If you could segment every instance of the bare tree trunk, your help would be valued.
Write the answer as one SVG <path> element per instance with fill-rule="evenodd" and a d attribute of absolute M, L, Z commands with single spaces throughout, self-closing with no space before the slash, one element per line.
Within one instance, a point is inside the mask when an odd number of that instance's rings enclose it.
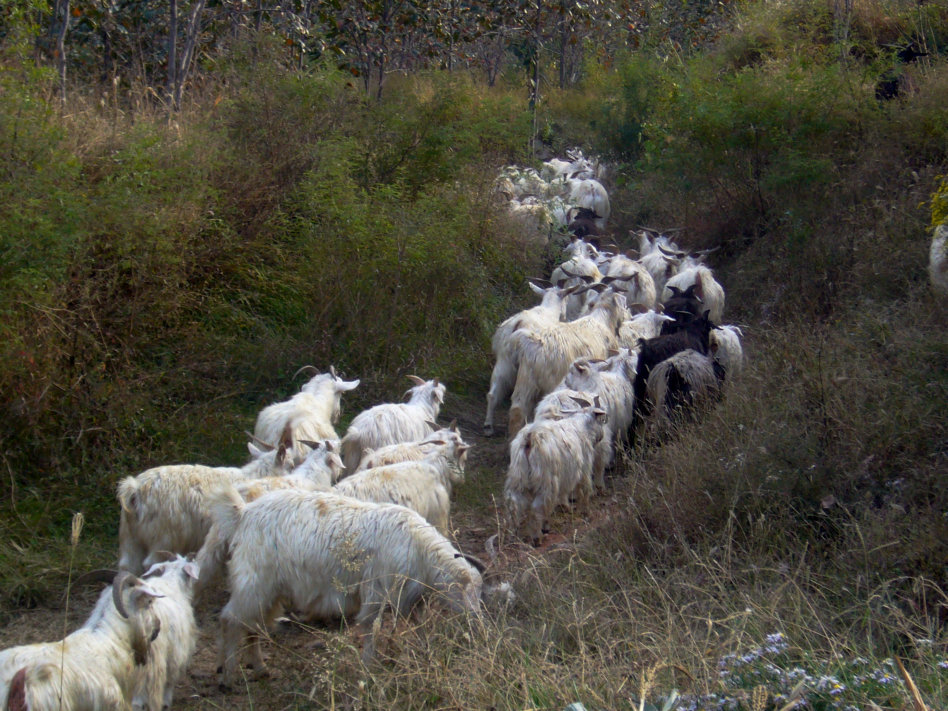
<path fill-rule="evenodd" d="M 184 51 L 177 70 L 175 89 L 175 107 L 180 109 L 183 88 L 193 62 L 194 52 L 199 34 L 200 22 L 206 0 L 198 0 L 192 7 L 187 26 Z"/>
<path fill-rule="evenodd" d="M 560 25 L 559 73 L 559 85 L 561 90 L 565 90 L 567 82 L 566 58 L 568 47 L 568 39 L 569 35 L 565 4 L 566 0 L 561 0 L 559 21 Z"/>
<path fill-rule="evenodd" d="M 167 47 L 167 74 L 166 99 L 168 103 L 169 119 L 172 113 L 176 110 L 175 99 L 175 91 L 177 72 L 176 66 L 177 52 L 177 21 L 178 17 L 177 10 L 177 0 L 169 0 L 169 29 Z"/>
<path fill-rule="evenodd" d="M 60 87 L 60 97 L 61 107 L 64 108 L 66 100 L 66 66 L 65 39 L 68 29 L 70 18 L 70 0 L 57 0 L 55 12 L 56 17 L 61 19 L 56 39 L 56 61 Z"/>

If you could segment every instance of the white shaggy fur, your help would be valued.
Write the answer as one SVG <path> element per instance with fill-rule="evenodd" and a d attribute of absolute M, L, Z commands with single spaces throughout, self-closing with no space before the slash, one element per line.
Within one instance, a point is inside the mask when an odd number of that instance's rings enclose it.
<path fill-rule="evenodd" d="M 662 323 L 674 321 L 674 317 L 657 310 L 650 310 L 635 315 L 621 325 L 618 338 L 620 347 L 636 350 L 640 347 L 639 341 L 654 338 L 661 334 Z"/>
<path fill-rule="evenodd" d="M 143 677 L 143 671 L 150 658 L 154 635 L 162 633 L 157 617 L 150 610 L 158 593 L 142 581 L 129 575 L 124 584 L 117 577 L 118 591 L 129 618 L 123 617 L 115 606 L 112 587 L 106 588 L 101 594 L 90 616 L 83 625 L 60 641 L 11 647 L 0 652 L 0 708 L 21 711 L 99 711 L 103 710 L 126 711 Z"/>
<path fill-rule="evenodd" d="M 423 439 L 433 431 L 431 423 L 436 422 L 447 388 L 437 380 L 424 381 L 414 376 L 409 377 L 417 384 L 405 394 L 410 396 L 407 403 L 394 404 L 390 403 L 377 405 L 362 412 L 353 419 L 341 443 L 341 455 L 347 476 L 356 471 L 365 449 L 376 449 L 386 445 Z"/>
<path fill-rule="evenodd" d="M 330 493 L 284 490 L 272 492 L 247 505 L 234 492 L 224 490 L 214 504 L 214 517 L 231 551 L 229 570 L 231 597 L 221 613 L 221 659 L 224 686 L 236 682 L 239 651 L 248 632 L 253 639 L 250 649 L 255 673 L 265 670 L 259 640 L 285 605 L 309 618 L 332 619 L 354 615 L 354 622 L 367 631 L 387 604 L 402 614 L 427 590 L 439 591 L 454 608 L 479 613 L 482 584 L 480 573 L 440 534 L 418 514 L 401 506 L 363 502 Z M 374 655 L 374 631 L 366 638 L 362 656 L 368 660 Z"/>
<path fill-rule="evenodd" d="M 538 419 L 524 427 L 510 443 L 510 461 L 504 488 L 504 495 L 511 527 L 517 533 L 524 531 L 534 544 L 539 544 L 545 524 L 555 507 L 561 504 L 569 506 L 570 497 L 575 497 L 581 508 L 585 508 L 592 495 L 597 445 L 603 437 L 602 423 L 605 413 L 601 409 L 586 407 L 558 420 Z"/>
<path fill-rule="evenodd" d="M 615 448 L 626 440 L 628 431 L 633 421 L 634 405 L 634 383 L 638 358 L 637 354 L 627 349 L 603 362 L 595 362 L 585 358 L 574 360 L 562 382 L 565 387 L 590 393 L 591 397 L 599 397 L 598 401 L 607 414 L 607 422 L 613 436 L 609 440 L 609 456 L 606 462 L 607 467 L 613 465 L 615 454 Z"/>
<path fill-rule="evenodd" d="M 487 395 L 487 408 L 484 425 L 484 432 L 489 436 L 493 434 L 494 413 L 497 405 L 505 400 L 513 390 L 519 364 L 520 350 L 520 339 L 513 336 L 516 331 L 527 332 L 549 323 L 557 323 L 564 318 L 565 298 L 569 292 L 553 286 L 544 289 L 530 282 L 530 288 L 543 298 L 540 304 L 511 316 L 501 323 L 493 336 L 492 347 L 495 358 L 495 364 L 491 374 L 490 388 Z"/>
<path fill-rule="evenodd" d="M 258 414 L 253 435 L 261 441 L 274 446 L 278 444 L 287 425 L 291 425 L 290 434 L 295 445 L 294 456 L 295 463 L 301 463 L 310 451 L 301 441 L 337 440 L 338 436 L 333 426 L 339 420 L 342 394 L 357 387 L 361 381 L 344 381 L 336 375 L 333 367 L 329 373 L 317 374 L 302 386 L 301 391 L 288 400 L 267 406 Z"/>
<path fill-rule="evenodd" d="M 435 447 L 421 460 L 396 463 L 359 471 L 337 484 L 333 492 L 361 500 L 379 503 L 391 503 L 405 506 L 419 513 L 445 536 L 449 533 L 450 499 L 453 484 L 462 482 L 464 478 L 461 461 L 466 458 L 468 447 L 459 437 L 437 441 Z"/>
<path fill-rule="evenodd" d="M 739 376 L 743 369 L 744 361 L 742 342 L 743 333 L 739 327 L 734 325 L 723 325 L 718 328 L 712 329 L 709 335 L 709 346 L 713 359 L 722 366 L 729 379 Z"/>
<path fill-rule="evenodd" d="M 512 437 L 532 415 L 536 404 L 542 396 L 556 388 L 572 361 L 579 357 L 606 358 L 610 349 L 617 347 L 617 335 L 620 325 L 629 316 L 620 294 L 607 289 L 600 298 L 589 315 L 570 322 L 546 325 L 532 333 L 523 334 L 520 361 L 509 414 L 508 435 Z"/>
<path fill-rule="evenodd" d="M 153 565 L 142 577 L 149 587 L 161 595 L 152 603 L 152 612 L 160 623 L 160 632 L 151 646 L 149 659 L 144 668 L 141 680 L 137 686 L 132 703 L 133 711 L 161 711 L 170 707 L 175 685 L 185 670 L 196 648 L 198 630 L 193 611 L 192 602 L 195 586 L 200 573 L 198 565 L 177 554 L 173 559 Z"/>
<path fill-rule="evenodd" d="M 571 179 L 566 182 L 570 193 L 566 201 L 573 207 L 582 207 L 592 210 L 599 217 L 594 221 L 598 229 L 604 230 L 611 212 L 608 194 L 604 187 L 596 179 Z"/>
<path fill-rule="evenodd" d="M 133 477 L 127 477 L 119 483 L 117 497 L 121 508 L 119 534 L 119 567 L 139 574 L 157 560 L 153 556 L 158 550 L 184 554 L 193 553 L 200 548 L 210 527 L 207 496 L 218 488 L 245 480 L 286 473 L 290 468 L 290 460 L 283 446 L 241 467 L 212 467 L 200 465 L 170 465 L 153 468 Z"/>
<path fill-rule="evenodd" d="M 378 467 L 410 461 L 420 461 L 433 451 L 442 447 L 450 441 L 455 446 L 465 445 L 455 420 L 448 427 L 437 430 L 421 441 L 392 444 L 375 450 L 367 450 L 360 461 L 357 472 Z M 458 465 L 462 472 L 466 461 L 466 454 L 461 459 Z"/>
<path fill-rule="evenodd" d="M 654 279 L 648 270 L 641 264 L 622 254 L 616 254 L 609 260 L 603 281 L 615 285 L 621 285 L 622 290 L 625 291 L 627 304 L 630 308 L 637 303 L 649 309 L 655 306 L 657 295 Z"/>

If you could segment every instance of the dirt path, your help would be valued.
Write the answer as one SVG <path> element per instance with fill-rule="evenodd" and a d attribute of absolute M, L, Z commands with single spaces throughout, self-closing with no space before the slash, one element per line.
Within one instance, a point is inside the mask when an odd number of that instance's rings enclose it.
<path fill-rule="evenodd" d="M 350 636 L 341 636 L 338 627 L 306 626 L 289 622 L 281 623 L 264 649 L 271 671 L 269 679 L 250 682 L 244 689 L 225 694 L 219 690 L 216 655 L 217 647 L 218 613 L 226 601 L 226 592 L 219 591 L 211 597 L 199 601 L 196 611 L 201 632 L 197 650 L 186 674 L 177 684 L 173 706 L 177 709 L 259 709 L 296 707 L 291 699 L 318 693 L 318 674 L 314 676 L 314 659 L 326 658 L 327 651 L 352 642 Z M 492 535 L 500 533 L 501 547 L 490 568 L 503 576 L 505 572 L 520 569 L 526 557 L 543 554 L 551 549 L 567 546 L 576 533 L 587 529 L 593 522 L 564 516 L 537 550 L 502 533 L 502 492 L 508 456 L 508 445 L 503 432 L 489 439 L 481 434 L 483 410 L 472 402 L 463 402 L 450 397 L 438 421 L 445 423 L 456 418 L 465 440 L 471 445 L 467 469 L 467 481 L 456 489 L 451 517 L 457 544 L 463 551 L 488 559 L 485 544 Z M 0 631 L 0 649 L 23 643 L 63 638 L 64 629 L 73 630 L 84 620 L 95 603 L 98 591 L 86 589 L 76 592 L 69 604 L 68 615 L 64 604 L 25 610 Z M 598 500 L 596 518 L 601 518 L 610 506 Z M 498 423 L 506 423 L 506 411 L 500 411 L 497 418 Z"/>

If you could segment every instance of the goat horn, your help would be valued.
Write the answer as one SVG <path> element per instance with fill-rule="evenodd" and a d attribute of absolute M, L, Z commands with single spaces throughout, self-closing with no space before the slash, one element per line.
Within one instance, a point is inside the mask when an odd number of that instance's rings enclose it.
<path fill-rule="evenodd" d="M 298 442 L 315 450 L 320 447 L 320 443 L 311 440 L 301 439 Z"/>
<path fill-rule="evenodd" d="M 659 244 L 658 249 L 664 254 L 673 258 L 677 259 L 681 259 L 686 256 L 684 252 L 679 252 L 673 251 L 666 249 L 663 245 Z"/>
<path fill-rule="evenodd" d="M 421 378 L 416 375 L 408 375 L 407 377 L 414 383 L 417 385 L 424 385 L 425 381 Z"/>
<path fill-rule="evenodd" d="M 336 371 L 333 365 L 330 365 L 330 367 L 329 371 L 333 378 L 338 378 Z"/>
<path fill-rule="evenodd" d="M 112 585 L 112 594 L 113 602 L 118 612 L 124 618 L 128 620 L 129 616 L 122 597 L 125 587 L 131 584 L 135 584 L 138 579 L 129 571 L 122 571 L 118 573 L 114 579 Z"/>
<path fill-rule="evenodd" d="M 477 557 L 470 554 L 464 553 L 459 553 L 454 557 L 462 557 L 466 560 L 481 573 L 485 572 L 487 568 L 487 564 Z"/>
<path fill-rule="evenodd" d="M 495 533 L 486 540 L 485 545 L 485 549 L 492 563 L 496 559 L 498 554 L 496 544 L 499 534 Z"/>
<path fill-rule="evenodd" d="M 311 370 L 316 376 L 320 373 L 314 366 L 310 365 L 303 365 L 293 376 L 293 380 L 297 377 L 303 372 L 307 370 Z"/>
<path fill-rule="evenodd" d="M 255 443 L 266 451 L 271 451 L 277 448 L 275 446 L 260 439 L 248 431 L 245 430 L 244 433 L 251 441 Z"/>
<path fill-rule="evenodd" d="M 117 576 L 118 572 L 111 569 L 97 569 L 84 573 L 75 579 L 72 584 L 72 588 L 80 587 L 96 583 L 107 583 L 111 584 Z"/>

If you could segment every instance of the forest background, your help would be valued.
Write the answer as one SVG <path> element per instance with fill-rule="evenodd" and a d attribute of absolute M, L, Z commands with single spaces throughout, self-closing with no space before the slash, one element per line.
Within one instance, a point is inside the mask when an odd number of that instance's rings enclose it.
<path fill-rule="evenodd" d="M 514 573 L 517 601 L 480 628 L 420 626 L 366 686 L 353 649 L 339 648 L 338 663 L 309 659 L 276 693 L 279 708 L 350 704 L 390 708 L 557 708 L 577 699 L 592 708 L 639 708 L 643 702 L 707 708 L 776 709 L 805 700 L 814 708 L 948 708 L 948 433 L 948 348 L 945 300 L 932 294 L 925 272 L 932 227 L 948 217 L 948 8 L 940 3 L 893 0 L 709 1 L 577 0 L 314 2 L 307 0 L 10 0 L 0 10 L 0 619 L 13 621 L 26 609 L 56 605 L 74 571 L 114 562 L 118 520 L 113 488 L 119 477 L 170 462 L 237 463 L 245 459 L 245 431 L 260 408 L 297 390 L 291 375 L 306 362 L 363 381 L 346 399 L 344 421 L 370 404 L 398 398 L 410 373 L 441 378 L 450 387 L 447 408 L 479 424 L 491 369 L 490 337 L 500 320 L 531 303 L 524 278 L 540 274 L 558 255 L 532 251 L 491 191 L 502 165 L 533 165 L 576 146 L 608 165 L 612 241 L 627 249 L 638 225 L 669 229 L 689 248 L 718 248 L 710 260 L 727 293 L 726 320 L 744 328 L 749 367 L 714 410 L 671 440 L 629 450 L 613 480 L 609 525 L 585 529 L 563 556 L 539 556 Z M 485 465 L 470 474 L 455 506 L 493 527 L 503 470 Z M 86 518 L 80 541 L 69 539 L 74 511 Z"/>

